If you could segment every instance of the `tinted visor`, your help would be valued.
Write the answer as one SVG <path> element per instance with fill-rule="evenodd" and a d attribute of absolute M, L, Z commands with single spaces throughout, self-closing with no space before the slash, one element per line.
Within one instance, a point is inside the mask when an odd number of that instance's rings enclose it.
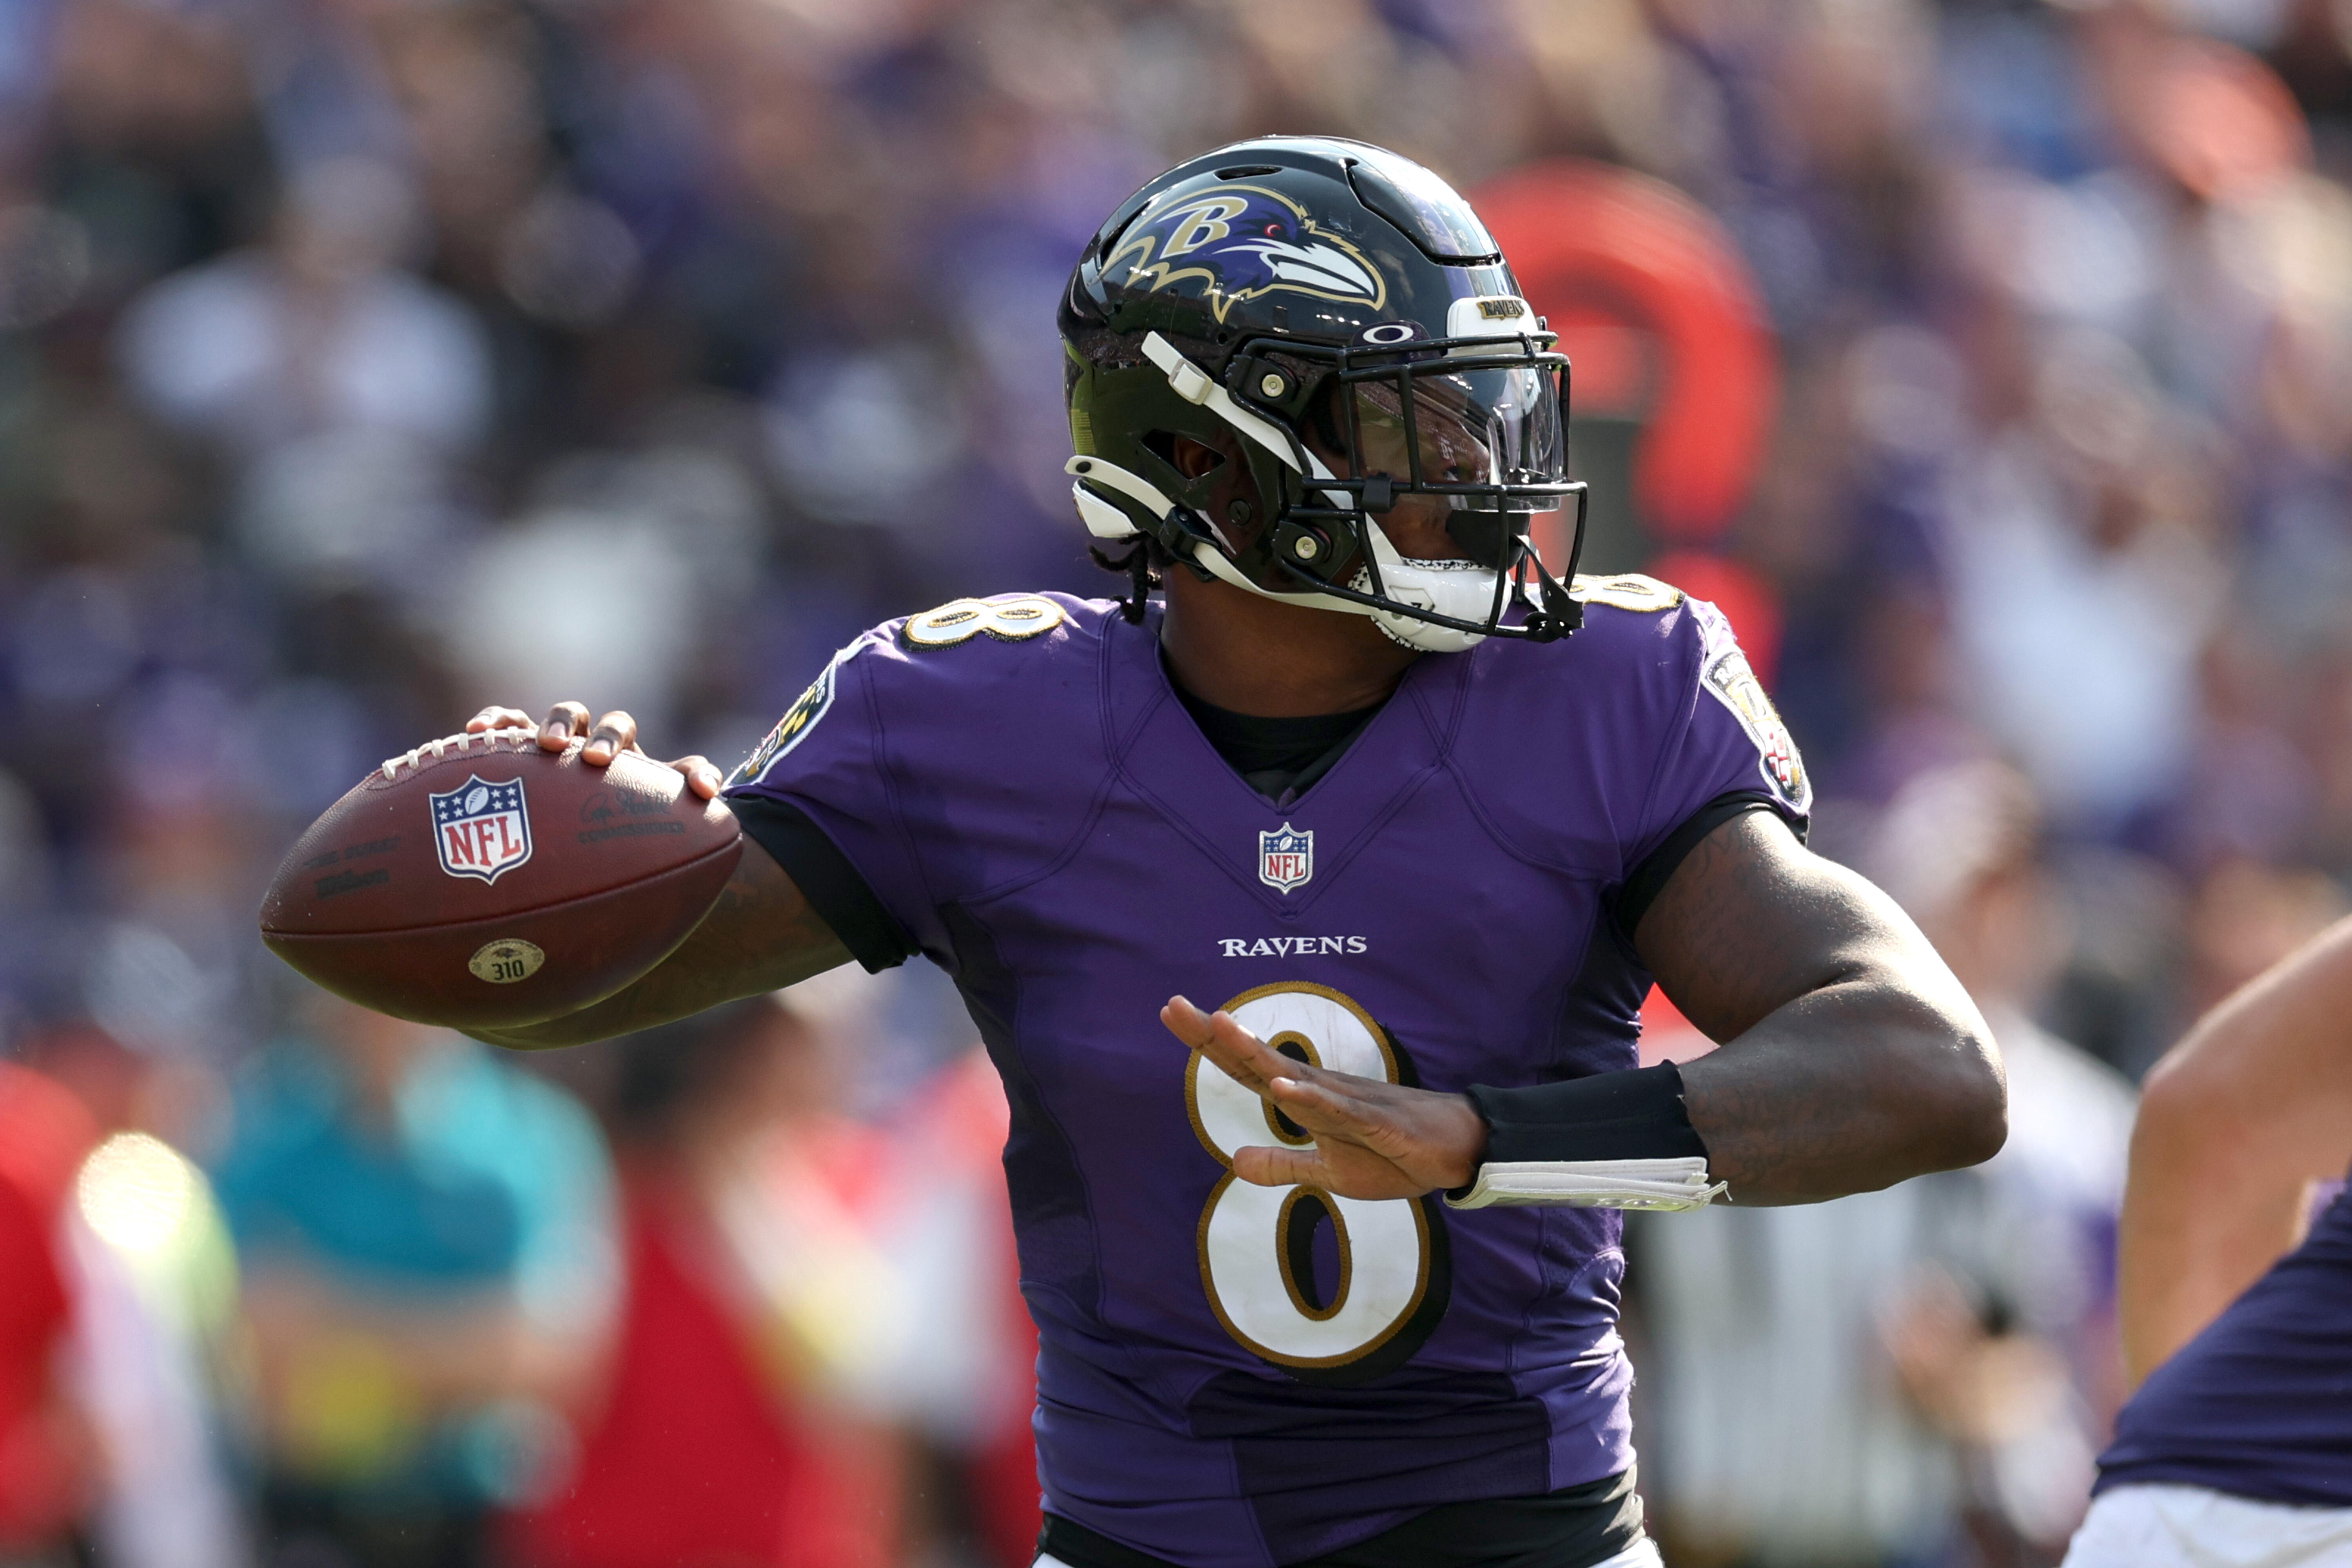
<path fill-rule="evenodd" d="M 1567 464 L 1558 382 L 1552 371 L 1525 364 L 1492 368 L 1452 369 L 1437 360 L 1406 363 L 1371 374 L 1357 372 L 1339 384 L 1346 427 L 1338 433 L 1352 457 L 1350 479 L 1388 478 L 1398 490 L 1445 493 L 1454 510 L 1532 511 L 1558 509 Z"/>

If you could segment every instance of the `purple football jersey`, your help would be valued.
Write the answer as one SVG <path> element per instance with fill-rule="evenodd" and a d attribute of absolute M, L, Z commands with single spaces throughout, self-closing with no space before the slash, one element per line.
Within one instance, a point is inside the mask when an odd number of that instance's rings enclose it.
<path fill-rule="evenodd" d="M 954 976 L 1004 1080 L 1013 1120 L 1005 1156 L 1026 1299 L 1040 1331 L 1038 1453 L 1046 1509 L 1138 1550 L 1195 1568 L 1271 1568 L 1339 1548 L 1443 1502 L 1539 1493 L 1616 1474 L 1631 1463 L 1628 1366 L 1617 1331 L 1621 1220 L 1614 1211 L 1529 1207 L 1451 1211 L 1434 1197 L 1370 1203 L 1239 1183 L 1227 1169 L 1235 1147 L 1305 1139 L 1164 1031 L 1156 1014 L 1173 993 L 1229 1009 L 1263 1038 L 1328 1067 L 1454 1092 L 1475 1082 L 1511 1087 L 1631 1068 L 1648 976 L 1607 913 L 1629 870 L 1710 800 L 1750 791 L 1800 817 L 1811 802 L 1801 762 L 1716 609 L 1640 577 L 1586 584 L 1587 627 L 1558 645 L 1492 639 L 1469 653 L 1423 657 L 1344 755 L 1305 792 L 1277 804 L 1253 791 L 1212 748 L 1173 692 L 1158 649 L 1160 607 L 1133 626 L 1109 603 L 1037 595 L 961 602 L 877 629 L 843 650 L 729 787 L 791 804 L 821 827 L 919 948 Z"/>
<path fill-rule="evenodd" d="M 2281 1259 L 2200 1333 L 2152 1373 L 2117 1415 L 2114 1441 L 2101 1458 L 2096 1492 L 2136 1483 L 2183 1484 L 2292 1505 L 2352 1508 L 2352 1184 L 2330 1201 L 2300 1247 Z"/>

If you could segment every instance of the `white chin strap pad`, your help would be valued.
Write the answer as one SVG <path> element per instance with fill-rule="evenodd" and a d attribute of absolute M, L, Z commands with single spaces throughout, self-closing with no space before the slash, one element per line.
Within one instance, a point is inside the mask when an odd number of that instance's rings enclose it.
<path fill-rule="evenodd" d="M 1491 572 L 1468 562 L 1406 562 L 1376 521 L 1363 529 L 1388 598 L 1462 620 L 1483 620 L 1494 601 Z M 1279 426 L 1235 403 L 1229 393 L 1155 331 L 1146 336 L 1143 350 L 1181 396 L 1211 411 L 1245 438 L 1262 447 L 1286 466 L 1310 479 L 1334 478 L 1315 454 L 1291 441 Z M 1443 626 L 1325 594 L 1276 592 L 1248 580 L 1225 552 L 1203 542 L 1193 546 L 1192 561 L 1219 579 L 1250 593 L 1283 603 L 1369 616 L 1392 641 L 1431 653 L 1465 651 L 1485 640 L 1485 634 Z M 1072 493 L 1081 517 L 1095 538 L 1113 541 L 1132 538 L 1139 531 L 1127 513 L 1087 488 L 1091 485 L 1129 496 L 1163 520 L 1175 510 L 1175 503 L 1149 480 L 1097 458 L 1078 456 L 1066 462 L 1066 471 L 1076 477 Z M 1333 505 L 1346 509 L 1352 500 L 1345 491 L 1325 490 Z M 1369 593 L 1370 574 L 1360 570 L 1349 587 Z"/>
<path fill-rule="evenodd" d="M 1164 519 L 1176 509 L 1175 503 L 1144 479 L 1099 458 L 1080 456 L 1067 459 L 1066 471 L 1076 476 L 1072 493 L 1081 517 L 1094 536 L 1109 542 L 1140 537 L 1141 531 L 1126 512 L 1089 489 L 1090 484 L 1129 496 Z M 1373 614 L 1371 609 L 1332 595 L 1316 593 L 1279 593 L 1263 588 L 1244 575 L 1227 554 L 1203 541 L 1193 545 L 1192 561 L 1219 579 L 1252 594 L 1286 603 L 1355 614 Z"/>
<path fill-rule="evenodd" d="M 1484 621 L 1494 605 L 1494 571 L 1465 560 L 1412 561 L 1402 557 L 1376 521 L 1367 530 L 1369 549 L 1379 568 L 1382 590 L 1390 599 L 1461 620 Z M 1429 651 L 1461 651 L 1483 642 L 1486 634 L 1457 630 L 1388 612 L 1374 611 L 1371 616 L 1385 633 L 1407 646 Z M 1360 571 L 1350 586 L 1360 592 L 1370 592 L 1370 573 Z"/>
<path fill-rule="evenodd" d="M 1440 571 L 1426 565 L 1396 568 L 1381 565 L 1381 586 L 1391 600 L 1459 619 L 1484 620 L 1493 603 L 1492 575 L 1486 570 L 1465 562 L 1465 571 Z M 1439 625 L 1391 611 L 1370 610 L 1371 619 L 1382 633 L 1403 646 L 1430 652 L 1465 652 L 1486 640 L 1486 634 Z M 1359 592 L 1371 592 L 1370 574 L 1360 570 L 1350 586 Z"/>
<path fill-rule="evenodd" d="M 1492 606 L 1494 580 L 1490 571 L 1467 561 L 1410 562 L 1402 556 L 1376 521 L 1364 531 L 1387 598 L 1462 620 L 1483 621 Z M 1486 634 L 1459 630 L 1391 612 L 1373 610 L 1370 617 L 1383 633 L 1406 647 L 1431 652 L 1465 651 L 1485 640 Z M 1360 593 L 1371 591 L 1370 572 L 1360 569 L 1350 586 Z"/>

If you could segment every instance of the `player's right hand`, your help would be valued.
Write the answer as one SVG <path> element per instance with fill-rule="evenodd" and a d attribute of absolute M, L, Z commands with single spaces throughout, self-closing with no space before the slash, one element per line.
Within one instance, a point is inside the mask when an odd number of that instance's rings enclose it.
<path fill-rule="evenodd" d="M 611 710 L 590 722 L 590 710 L 583 703 L 566 701 L 554 704 L 543 721 L 536 721 L 522 710 L 497 705 L 487 707 L 468 721 L 465 728 L 470 734 L 507 729 L 536 728 L 541 748 L 559 752 L 578 738 L 587 737 L 581 760 L 591 766 L 606 767 L 623 751 L 645 754 L 638 743 L 636 721 L 625 710 Z M 694 755 L 674 760 L 667 764 L 685 775 L 688 788 L 701 799 L 715 799 L 723 782 L 720 771 L 704 756 Z"/>
<path fill-rule="evenodd" d="M 1486 1123 L 1467 1097 L 1393 1084 L 1302 1063 L 1276 1051 L 1222 1010 L 1207 1015 L 1181 995 L 1172 997 L 1160 1014 L 1162 1023 L 1177 1038 L 1302 1127 L 1313 1139 L 1312 1149 L 1255 1145 L 1234 1151 L 1233 1173 L 1257 1185 L 1307 1184 L 1339 1196 L 1372 1201 L 1405 1197 L 1466 1185 L 1475 1178 L 1486 1139 Z"/>

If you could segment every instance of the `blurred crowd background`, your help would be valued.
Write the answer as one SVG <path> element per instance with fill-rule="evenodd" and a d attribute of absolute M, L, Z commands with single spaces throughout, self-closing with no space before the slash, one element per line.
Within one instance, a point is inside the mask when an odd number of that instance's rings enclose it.
<path fill-rule="evenodd" d="M 1067 503 L 1054 299 L 1087 233 L 1137 184 L 1183 155 L 1262 131 L 1340 132 L 1395 146 L 1474 192 L 1577 362 L 1577 459 L 1600 495 L 1588 566 L 1654 570 L 1725 605 L 1786 712 L 1822 794 L 1815 846 L 1871 871 L 1919 918 L 1988 1010 L 2011 1061 L 2014 1137 L 1992 1166 L 1815 1209 L 1680 1215 L 1632 1227 L 1644 1489 L 1675 1563 L 1977 1568 L 2055 1562 L 2116 1398 L 2110 1245 L 2135 1078 L 2195 1014 L 2345 907 L 2352 807 L 2352 5 L 2303 0 L 0 0 L 0 1563 L 144 1568 L 713 1568 L 721 1564 L 1015 1564 L 1034 1521 L 1026 1358 L 993 1155 L 1004 1114 L 950 991 L 927 972 L 830 978 L 640 1040 L 520 1060 L 307 995 L 253 941 L 256 898 L 284 845 L 368 767 L 494 701 L 629 706 L 656 752 L 741 755 L 835 647 L 866 625 L 970 592 L 1108 589 Z M 1644 1051 L 1684 1058 L 1706 1046 L 1657 1005 Z"/>

